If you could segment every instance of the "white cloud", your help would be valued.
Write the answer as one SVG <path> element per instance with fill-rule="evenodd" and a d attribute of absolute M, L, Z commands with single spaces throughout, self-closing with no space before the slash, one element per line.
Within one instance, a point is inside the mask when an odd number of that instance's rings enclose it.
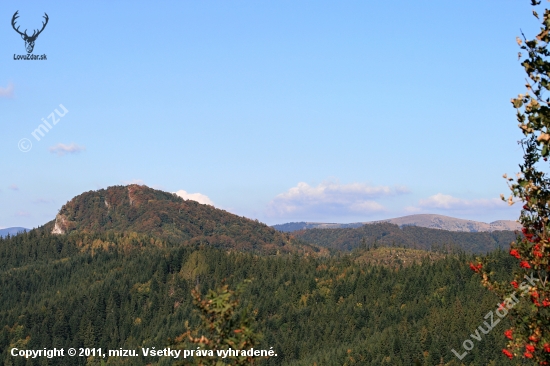
<path fill-rule="evenodd" d="M 470 200 L 457 198 L 449 195 L 438 193 L 438 194 L 431 196 L 426 199 L 420 199 L 419 204 L 420 208 L 431 209 L 454 210 L 483 209 L 501 209 L 508 206 L 498 198 L 488 199 L 474 199 Z"/>
<path fill-rule="evenodd" d="M 11 83 L 9 83 L 7 87 L 0 87 L 0 98 L 12 98 L 13 96 L 14 85 Z"/>
<path fill-rule="evenodd" d="M 16 191 L 20 190 L 19 189 L 17 185 L 13 184 L 12 184 L 8 187 L 10 190 Z"/>
<path fill-rule="evenodd" d="M 85 146 L 80 146 L 74 143 L 69 144 L 71 145 L 67 145 L 60 143 L 56 145 L 49 148 L 50 153 L 55 153 L 59 156 L 63 156 L 66 154 L 75 154 L 85 150 Z"/>
<path fill-rule="evenodd" d="M 269 203 L 267 212 L 269 216 L 277 216 L 281 217 L 288 216 L 307 218 L 308 217 L 344 216 L 357 215 L 368 215 L 386 210 L 376 199 L 407 193 L 408 189 L 404 187 L 373 186 L 363 183 L 341 184 L 337 182 L 325 182 L 313 187 L 304 182 L 300 182 L 286 192 L 279 194 Z"/>
<path fill-rule="evenodd" d="M 214 204 L 210 199 L 209 197 L 200 193 L 189 193 L 184 190 L 178 190 L 175 194 L 182 198 L 186 200 L 193 200 L 198 202 L 202 204 L 205 204 L 214 206 Z"/>

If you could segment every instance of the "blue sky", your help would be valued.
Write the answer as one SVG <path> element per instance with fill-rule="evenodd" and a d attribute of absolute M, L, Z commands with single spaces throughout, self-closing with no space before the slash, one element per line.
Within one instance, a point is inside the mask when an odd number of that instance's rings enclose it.
<path fill-rule="evenodd" d="M 35 227 L 52 220 L 63 204 L 79 193 L 133 182 L 180 194 L 270 224 L 297 221 L 351 222 L 375 220 L 417 213 L 435 213 L 487 222 L 500 219 L 518 219 L 519 207 L 499 202 L 498 195 L 510 193 L 501 175 L 517 173 L 522 153 L 516 142 L 521 138 L 510 99 L 524 92 L 524 72 L 517 59 L 518 47 L 515 41 L 521 30 L 531 37 L 538 27 L 527 1 L 337 1 L 242 1 L 110 2 L 3 1 L 0 10 L 0 168 L 0 227 Z M 47 54 L 47 61 L 14 60 L 14 55 L 26 55 L 24 42 L 11 26 L 11 17 L 19 9 L 19 30 L 40 28 L 46 11 L 50 22 L 36 40 L 34 55 Z M 52 127 L 38 141 L 32 134 L 45 119 Z M 54 126 L 51 113 L 67 111 Z"/>

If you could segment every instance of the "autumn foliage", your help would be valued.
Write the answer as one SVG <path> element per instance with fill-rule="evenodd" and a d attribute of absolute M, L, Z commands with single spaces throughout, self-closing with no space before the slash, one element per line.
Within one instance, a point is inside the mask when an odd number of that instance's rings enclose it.
<path fill-rule="evenodd" d="M 524 152 L 524 159 L 516 178 L 509 178 L 505 175 L 512 193 L 508 199 L 501 197 L 511 205 L 522 201 L 522 209 L 519 221 L 523 225 L 522 232 L 511 245 L 509 254 L 517 259 L 517 268 L 512 281 L 504 283 L 493 281 L 488 267 L 490 264 L 481 260 L 476 264 L 472 263 L 471 268 L 482 276 L 482 284 L 504 297 L 519 290 L 523 290 L 518 305 L 509 311 L 513 324 L 512 328 L 505 331 L 504 335 L 508 340 L 507 348 L 501 352 L 510 359 L 520 359 L 542 365 L 550 365 L 550 287 L 547 280 L 550 269 L 550 179 L 545 171 L 548 167 L 547 159 L 550 152 L 550 98 L 543 96 L 550 87 L 550 53 L 548 46 L 550 39 L 550 11 L 546 8 L 540 16 L 537 11 L 540 1 L 531 0 L 534 17 L 541 22 L 540 32 L 534 39 L 528 40 L 524 34 L 516 39 L 522 51 L 518 54 L 520 59 L 525 55 L 522 65 L 527 73 L 526 92 L 511 101 L 516 110 L 520 128 L 525 137 L 520 142 Z M 525 281 L 526 276 L 535 280 Z"/>

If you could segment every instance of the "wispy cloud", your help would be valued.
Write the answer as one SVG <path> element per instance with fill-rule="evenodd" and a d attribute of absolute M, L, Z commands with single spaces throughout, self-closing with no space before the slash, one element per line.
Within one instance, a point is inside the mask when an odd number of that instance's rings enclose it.
<path fill-rule="evenodd" d="M 15 213 L 15 216 L 20 217 L 29 217 L 32 215 L 29 212 L 25 211 L 19 211 Z"/>
<path fill-rule="evenodd" d="M 10 190 L 17 191 L 19 190 L 19 187 L 17 185 L 13 184 L 12 184 L 8 187 Z"/>
<path fill-rule="evenodd" d="M 50 200 L 42 198 L 39 198 L 31 202 L 34 204 L 48 204 L 53 203 L 53 200 Z"/>
<path fill-rule="evenodd" d="M 412 214 L 417 213 L 422 211 L 422 209 L 418 207 L 410 206 L 408 206 L 403 209 L 405 213 Z"/>
<path fill-rule="evenodd" d="M 342 184 L 328 181 L 313 187 L 304 182 L 299 183 L 287 191 L 276 196 L 268 205 L 267 215 L 273 217 L 287 217 L 320 218 L 334 216 L 367 215 L 385 211 L 384 207 L 375 200 L 386 197 L 409 193 L 406 187 L 373 186 L 365 183 Z"/>
<path fill-rule="evenodd" d="M 202 204 L 205 204 L 214 206 L 214 204 L 210 199 L 209 197 L 200 193 L 189 193 L 184 190 L 178 190 L 175 194 L 182 198 L 186 200 L 193 200 L 198 202 Z"/>
<path fill-rule="evenodd" d="M 84 146 L 80 146 L 74 143 L 69 144 L 71 145 L 67 145 L 60 143 L 56 145 L 49 148 L 49 151 L 58 155 L 59 156 L 63 156 L 67 154 L 76 154 L 86 150 Z"/>
<path fill-rule="evenodd" d="M 13 97 L 14 85 L 11 83 L 9 83 L 7 87 L 0 87 L 0 98 L 11 98 Z"/>
<path fill-rule="evenodd" d="M 431 196 L 426 199 L 421 199 L 418 205 L 420 208 L 429 209 L 456 210 L 483 209 L 501 209 L 506 207 L 507 205 L 498 198 L 488 199 L 473 199 L 471 200 L 458 198 L 440 193 Z"/>

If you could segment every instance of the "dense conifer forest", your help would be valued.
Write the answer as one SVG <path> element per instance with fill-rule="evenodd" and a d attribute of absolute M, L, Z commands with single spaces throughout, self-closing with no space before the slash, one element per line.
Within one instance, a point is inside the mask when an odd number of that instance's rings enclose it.
<path fill-rule="evenodd" d="M 440 362 L 458 364 L 450 348 L 460 349 L 463 342 L 483 321 L 486 313 L 495 309 L 498 299 L 484 289 L 468 267 L 469 254 L 449 254 L 436 261 L 426 260 L 411 266 L 393 268 L 365 263 L 355 259 L 369 254 L 362 252 L 325 258 L 292 254 L 266 256 L 241 252 L 229 252 L 202 245 L 177 246 L 142 234 L 78 234 L 57 236 L 37 230 L 0 241 L 0 321 L 3 327 L 0 333 L 1 363 L 7 365 L 43 365 L 44 359 L 28 360 L 8 356 L 10 348 L 78 347 L 133 348 L 147 346 L 164 347 L 173 338 L 185 331 L 185 320 L 195 327 L 198 323 L 189 291 L 197 285 L 203 293 L 225 282 L 233 287 L 247 278 L 253 280 L 242 295 L 242 305 L 254 308 L 255 329 L 264 335 L 260 346 L 276 349 L 278 356 L 262 361 L 266 365 L 340 365 L 347 364 L 436 365 Z M 508 364 L 500 353 L 503 341 L 501 334 L 506 329 L 506 319 L 476 345 L 466 364 L 489 364 L 490 359 L 499 364 Z M 171 359 L 138 359 L 112 358 L 107 364 L 170 364 Z M 512 267 L 507 254 L 496 252 L 491 254 L 502 271 Z M 86 364 L 86 359 L 58 358 L 49 364 L 64 365 Z"/>

